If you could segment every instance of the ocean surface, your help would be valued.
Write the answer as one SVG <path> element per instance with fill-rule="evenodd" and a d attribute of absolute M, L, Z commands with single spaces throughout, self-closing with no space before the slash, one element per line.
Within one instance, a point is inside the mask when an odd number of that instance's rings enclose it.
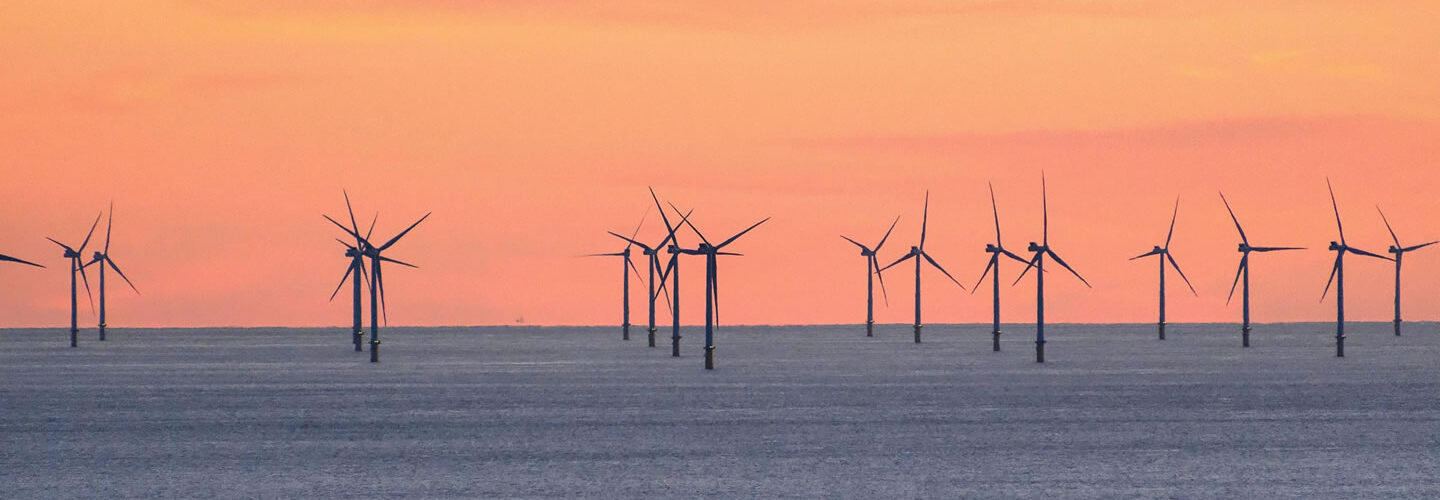
<path fill-rule="evenodd" d="M 685 328 L 681 358 L 671 358 L 666 329 L 657 348 L 647 348 L 642 326 L 623 342 L 618 327 L 393 328 L 384 331 L 381 364 L 353 351 L 347 329 L 113 329 L 103 344 L 92 329 L 82 331 L 80 348 L 69 348 L 67 330 L 0 330 L 0 498 L 594 497 L 1065 498 L 1440 498 L 1440 324 L 1413 323 L 1397 338 L 1388 323 L 1351 323 L 1345 359 L 1334 357 L 1333 323 L 1256 325 L 1250 349 L 1241 349 L 1237 325 L 1170 325 L 1166 341 L 1157 341 L 1153 325 L 1048 325 L 1047 364 L 1034 363 L 1033 327 L 1008 325 L 1001 352 L 992 352 L 988 325 L 926 325 L 924 344 L 913 344 L 908 325 L 878 325 L 875 338 L 865 338 L 863 326 L 725 327 L 717 334 L 717 370 L 703 371 L 700 328 Z"/>

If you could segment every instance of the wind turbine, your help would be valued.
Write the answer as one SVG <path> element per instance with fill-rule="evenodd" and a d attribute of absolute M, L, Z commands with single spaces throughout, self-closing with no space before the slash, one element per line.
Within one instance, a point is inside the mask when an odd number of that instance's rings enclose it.
<path fill-rule="evenodd" d="M 75 276 L 78 272 L 82 278 L 93 309 L 93 301 L 88 284 L 88 278 L 84 273 L 84 265 L 81 260 L 82 254 L 99 222 L 101 215 L 97 213 L 97 217 L 79 248 L 75 249 L 52 238 L 46 238 L 64 249 L 64 258 L 70 259 L 71 275 L 71 315 L 70 343 L 72 347 L 78 347 L 77 300 L 77 289 Z"/>
<path fill-rule="evenodd" d="M 841 237 L 860 248 L 862 256 L 866 258 L 867 264 L 867 298 L 866 327 L 867 337 L 873 337 L 873 297 L 874 279 L 878 274 L 881 282 L 882 294 L 888 307 L 888 294 L 885 289 L 882 275 L 878 272 L 879 264 L 877 253 L 881 249 L 898 222 L 899 215 L 895 220 L 880 241 L 872 249 L 842 234 Z"/>
<path fill-rule="evenodd" d="M 1396 336 L 1401 336 L 1401 266 L 1404 254 L 1413 251 L 1432 245 L 1440 241 L 1434 241 L 1418 245 L 1407 247 L 1402 246 L 1381 209 L 1377 208 L 1394 242 L 1393 246 L 1389 247 L 1388 253 L 1394 254 L 1395 269 L 1394 320 L 1394 331 Z"/>
<path fill-rule="evenodd" d="M 649 347 L 656 347 L 656 301 L 658 297 L 656 286 L 656 273 L 662 269 L 659 260 L 659 249 L 668 246 L 674 237 L 674 229 L 669 227 L 668 218 L 666 224 L 669 231 L 664 239 L 658 244 L 652 247 L 632 238 L 627 238 L 622 235 L 612 232 L 608 232 L 613 236 L 624 240 L 642 249 L 642 254 L 647 257 L 649 271 L 648 320 L 649 318 L 648 341 Z M 667 309 L 672 307 L 668 292 L 665 285 L 666 273 L 662 271 L 658 291 L 665 294 Z M 664 219 L 664 213 L 662 209 L 661 214 Z"/>
<path fill-rule="evenodd" d="M 1303 247 L 1259 247 L 1251 246 L 1245 233 L 1224 195 L 1220 191 L 1220 196 L 1236 227 L 1242 241 L 1238 244 L 1238 250 L 1242 255 L 1235 279 L 1227 297 L 1227 306 L 1233 297 L 1236 285 L 1240 283 L 1243 276 L 1242 301 L 1242 347 L 1250 348 L 1250 281 L 1249 258 L 1251 252 L 1264 253 L 1268 252 L 1294 250 L 1303 250 Z"/>
<path fill-rule="evenodd" d="M 630 279 L 630 272 L 633 270 L 637 277 L 643 278 L 639 273 L 631 258 L 631 249 L 633 242 L 644 222 L 644 215 L 631 238 L 621 238 L 626 240 L 627 244 L 621 252 L 609 253 L 588 254 L 587 256 L 594 257 L 604 256 L 611 257 L 622 257 L 622 340 L 630 341 Z"/>
<path fill-rule="evenodd" d="M 332 302 L 347 280 L 352 281 L 352 341 L 355 352 L 362 352 L 364 332 L 362 313 L 362 300 L 361 279 L 369 281 L 364 262 L 366 242 L 374 228 L 374 221 L 366 236 L 362 238 L 359 234 L 352 207 L 347 192 L 343 191 L 351 224 L 350 229 L 327 215 L 322 216 L 355 238 L 355 243 L 352 245 L 346 241 L 337 239 L 346 248 L 345 255 L 350 261 L 346 272 L 330 298 Z"/>
<path fill-rule="evenodd" d="M 1336 286 L 1337 319 L 1336 340 L 1337 357 L 1344 357 L 1344 327 L 1345 323 L 1344 314 L 1344 284 L 1343 257 L 1347 252 L 1384 260 L 1393 260 L 1389 258 L 1353 247 L 1348 246 L 1345 239 L 1336 201 L 1329 179 L 1327 177 L 1327 186 L 1329 190 L 1340 236 L 1340 242 L 1330 241 L 1329 250 L 1336 252 L 1336 259 L 1331 274 L 1321 298 L 1322 302 L 1332 283 Z"/>
<path fill-rule="evenodd" d="M 383 252 L 392 246 L 432 214 L 428 213 L 404 230 L 383 244 L 377 247 L 370 243 L 368 237 L 359 239 L 363 246 L 363 255 L 371 260 L 371 268 L 369 276 L 370 284 L 371 312 L 370 361 L 374 363 L 379 361 L 379 346 L 381 342 L 378 338 L 379 324 L 379 314 L 384 312 L 388 325 L 388 311 L 385 311 L 383 278 L 381 262 L 389 262 L 413 268 L 419 267 L 398 260 L 383 256 Z M 352 231 L 341 226 L 345 230 L 358 238 L 358 233 Z"/>
<path fill-rule="evenodd" d="M 112 202 L 107 223 L 107 229 L 105 243 L 103 251 L 94 252 L 92 260 L 81 267 L 87 267 L 93 264 L 99 264 L 99 321 L 98 326 L 99 340 L 104 342 L 106 329 L 106 295 L 105 278 L 107 265 L 112 269 L 139 295 L 138 289 L 133 284 L 111 259 L 108 253 L 111 237 L 111 229 L 113 221 L 113 202 Z"/>
<path fill-rule="evenodd" d="M 921 262 L 922 258 L 944 274 L 963 290 L 965 287 L 941 266 L 924 250 L 928 221 L 928 191 L 927 189 L 922 220 L 922 231 L 918 246 L 912 246 L 909 252 L 896 261 L 879 270 L 882 271 L 910 259 L 915 258 L 915 302 L 914 343 L 920 343 L 922 326 L 921 316 Z"/>
<path fill-rule="evenodd" d="M 721 251 L 727 246 L 745 234 L 769 220 L 767 217 L 716 245 L 710 243 L 688 218 L 683 222 L 702 240 L 696 249 L 678 249 L 681 253 L 706 256 L 706 287 L 705 291 L 706 307 L 706 344 L 704 352 L 705 358 L 705 369 L 714 370 L 714 329 L 718 322 L 718 274 L 717 255 L 739 256 L 743 254 Z M 675 207 L 675 211 L 679 214 L 679 210 Z"/>
<path fill-rule="evenodd" d="M 1167 262 L 1183 279 L 1193 294 L 1198 295 L 1193 286 L 1178 265 L 1169 248 L 1178 212 L 1179 199 L 1178 196 L 1164 247 L 1156 246 L 1150 251 L 1130 259 L 1135 260 L 1151 256 L 1159 256 L 1159 307 L 1158 336 L 1160 340 L 1165 340 L 1166 312 L 1166 291 L 1165 282 Z"/>
<path fill-rule="evenodd" d="M 670 258 L 662 274 L 660 280 L 662 291 L 667 280 L 673 280 L 670 287 L 672 295 L 669 300 L 669 307 L 672 314 L 672 357 L 680 357 L 680 300 L 679 277 L 679 262 L 678 257 L 682 252 L 675 233 L 679 229 L 678 225 L 671 225 L 653 189 L 649 191 L 667 229 L 667 237 L 656 250 L 661 246 L 666 247 L 666 252 L 670 254 Z M 679 224 L 686 224 L 691 211 L 686 213 Z M 653 317 L 653 307 L 654 293 L 651 294 Z M 658 255 L 655 262 L 658 266 Z"/>
<path fill-rule="evenodd" d="M 1015 282 L 1017 284 L 1032 267 L 1037 269 L 1036 286 L 1037 293 L 1036 358 L 1039 363 L 1044 362 L 1044 296 L 1044 262 L 1047 255 L 1075 276 L 1090 289 L 1091 285 L 1052 250 L 1048 244 L 1048 202 L 1046 190 L 1045 179 L 1042 173 L 1042 243 L 1038 245 L 1033 241 L 1029 243 L 1028 251 L 1035 253 Z"/>
<path fill-rule="evenodd" d="M 977 283 L 971 290 L 972 295 L 976 292 L 986 276 L 993 268 L 994 272 L 992 276 L 993 288 L 993 351 L 1000 352 L 1000 337 L 1001 333 L 1000 326 L 1001 321 L 1000 312 L 1000 256 L 1004 255 L 1023 264 L 1028 264 L 1028 261 L 1004 248 L 1002 244 L 998 212 L 993 187 L 990 183 L 990 194 L 992 201 L 992 212 L 994 216 L 996 232 L 996 238 L 995 243 L 986 245 L 985 251 L 991 255 L 986 267 Z"/>

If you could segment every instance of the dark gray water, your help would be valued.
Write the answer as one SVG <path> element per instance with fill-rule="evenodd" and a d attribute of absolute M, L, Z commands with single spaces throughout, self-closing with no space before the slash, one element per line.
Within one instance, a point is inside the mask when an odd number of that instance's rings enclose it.
<path fill-rule="evenodd" d="M 1335 359 L 1331 324 L 1257 325 L 1252 349 L 1241 349 L 1234 325 L 1172 325 L 1166 342 L 1154 340 L 1153 326 L 1053 326 L 1045 365 L 1033 363 L 1032 330 L 1014 325 L 1001 353 L 990 352 L 988 327 L 927 325 L 925 344 L 912 344 L 908 326 L 886 326 L 867 339 L 861 327 L 731 327 L 719 334 L 718 371 L 702 371 L 699 330 L 687 330 L 681 359 L 670 358 L 668 345 L 647 349 L 641 328 L 625 343 L 616 328 L 454 328 L 390 330 L 379 366 L 351 350 L 345 329 L 115 330 L 104 344 L 84 331 L 80 349 L 70 349 L 67 331 L 0 331 L 0 497 L 291 497 L 381 496 L 460 497 L 915 497 L 1440 498 L 1440 326 L 1414 323 L 1405 337 L 1394 337 L 1388 324 L 1354 324 L 1344 359 Z"/>

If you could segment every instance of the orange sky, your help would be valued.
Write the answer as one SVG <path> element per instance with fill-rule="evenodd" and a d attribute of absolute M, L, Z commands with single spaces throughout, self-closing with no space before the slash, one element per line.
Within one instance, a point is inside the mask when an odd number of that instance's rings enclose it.
<path fill-rule="evenodd" d="M 1050 178 L 1052 245 L 1096 286 L 1092 291 L 1058 275 L 1047 290 L 1050 322 L 1152 322 L 1155 315 L 1155 264 L 1125 261 L 1162 241 L 1175 195 L 1183 197 L 1173 250 L 1202 295 L 1188 298 L 1173 280 L 1170 321 L 1238 321 L 1239 306 L 1223 304 L 1238 258 L 1235 234 L 1215 192 L 1224 188 L 1255 243 L 1312 247 L 1306 253 L 1258 255 L 1253 262 L 1256 322 L 1333 320 L 1333 302 L 1318 302 L 1333 255 L 1322 248 L 1335 236 L 1324 177 L 1333 179 L 1352 245 L 1378 252 L 1389 244 L 1374 205 L 1382 203 L 1407 245 L 1439 237 L 1440 150 L 1440 10 L 1431 2 L 1274 1 L 1270 2 L 1009 1 L 655 2 L 331 2 L 214 0 L 197 2 L 8 2 L 0 6 L 0 228 L 0 253 L 45 263 L 48 269 L 0 265 L 0 326 L 62 326 L 68 319 L 66 263 L 45 236 L 75 243 L 110 199 L 117 204 L 112 255 L 145 295 L 112 288 L 111 326 L 270 325 L 318 326 L 348 324 L 348 302 L 325 302 L 347 263 L 323 214 L 343 216 L 342 188 L 349 189 L 362 219 L 382 211 L 378 233 L 390 235 L 429 210 L 436 213 L 389 253 L 422 267 L 386 273 L 392 324 L 604 324 L 618 322 L 618 263 L 576 255 L 620 249 L 605 230 L 629 231 L 650 206 L 645 186 L 689 209 L 707 236 L 730 234 L 767 215 L 775 218 L 731 247 L 747 256 L 722 260 L 722 306 L 726 323 L 838 323 L 863 321 L 863 260 L 839 233 L 872 243 L 897 214 L 904 217 L 880 259 L 893 261 L 917 239 L 923 191 L 932 190 L 930 252 L 970 287 L 983 267 L 990 223 L 985 181 L 994 180 L 1010 249 L 1039 237 L 1039 173 Z M 1389 320 L 1391 266 L 1352 257 L 1347 268 L 1347 311 L 1354 320 Z M 989 289 L 972 296 L 926 271 L 926 323 L 989 321 Z M 1440 249 L 1406 259 L 1407 319 L 1440 319 Z M 887 273 L 891 307 L 877 309 L 878 322 L 910 322 L 912 277 Z M 1007 320 L 1033 321 L 1033 282 L 1005 288 Z M 701 265 L 691 259 L 685 269 L 685 312 L 701 312 Z M 633 323 L 643 324 L 643 294 L 637 281 Z M 643 234 L 655 241 L 661 229 L 652 210 Z M 95 323 L 82 305 L 81 324 Z"/>

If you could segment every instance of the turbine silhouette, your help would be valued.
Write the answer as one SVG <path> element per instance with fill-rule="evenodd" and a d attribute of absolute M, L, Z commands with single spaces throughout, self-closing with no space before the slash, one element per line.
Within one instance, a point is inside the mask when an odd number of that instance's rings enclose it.
<path fill-rule="evenodd" d="M 62 243 L 52 238 L 46 238 L 60 247 L 64 250 L 64 257 L 70 261 L 71 273 L 70 296 L 71 300 L 70 317 L 70 343 L 71 347 L 78 347 L 77 300 L 77 288 L 75 276 L 78 273 L 84 281 L 85 288 L 93 310 L 94 304 L 88 283 L 88 278 L 84 272 L 84 265 L 82 261 L 82 253 L 93 235 L 102 214 L 98 215 L 80 246 L 76 249 Z"/>
<path fill-rule="evenodd" d="M 613 253 L 600 253 L 586 255 L 592 257 L 621 257 L 622 263 L 622 340 L 630 341 L 630 283 L 629 279 L 632 269 L 637 277 L 643 279 L 631 258 L 631 248 L 634 244 L 633 238 L 637 236 L 644 222 L 643 214 L 641 221 L 630 238 L 623 238 L 628 242 L 622 251 Z M 610 231 L 609 234 L 616 234 Z"/>
<path fill-rule="evenodd" d="M 1250 275 L 1249 260 L 1251 252 L 1264 253 L 1279 251 L 1303 250 L 1303 247 L 1266 247 L 1250 246 L 1247 236 L 1224 195 L 1220 191 L 1220 197 L 1233 221 L 1241 239 L 1237 249 L 1242 255 L 1235 279 L 1228 295 L 1226 303 L 1228 305 L 1233 297 L 1236 287 L 1243 279 L 1242 296 L 1242 346 L 1246 348 L 1250 347 L 1251 318 L 1250 295 Z"/>
<path fill-rule="evenodd" d="M 1401 310 L 1401 270 L 1404 254 L 1432 245 L 1440 241 L 1434 241 L 1407 247 L 1401 244 L 1382 210 L 1377 207 L 1394 243 L 1387 251 L 1394 255 L 1395 269 L 1394 317 L 1394 332 L 1396 336 L 1400 336 L 1402 319 Z"/>
<path fill-rule="evenodd" d="M 1166 314 L 1166 266 L 1167 262 L 1181 276 L 1193 294 L 1198 295 L 1193 286 L 1178 265 L 1169 248 L 1173 236 L 1176 219 L 1178 215 L 1179 198 L 1177 197 L 1174 210 L 1164 246 L 1156 246 L 1150 251 L 1130 259 L 1135 260 L 1151 256 L 1159 256 L 1159 303 L 1158 336 L 1159 340 L 1165 340 Z"/>
<path fill-rule="evenodd" d="M 880 241 L 872 249 L 842 234 L 841 237 L 860 248 L 862 256 L 866 258 L 867 266 L 866 332 L 867 337 L 873 337 L 873 298 L 874 278 L 879 275 L 882 291 L 882 295 L 888 308 L 888 293 L 886 292 L 882 274 L 878 272 L 879 264 L 877 253 L 883 246 L 899 220 L 899 215 L 895 220 Z"/>
<path fill-rule="evenodd" d="M 922 218 L 922 231 L 918 245 L 911 247 L 910 251 L 899 259 L 879 270 L 882 271 L 910 259 L 915 259 L 915 302 L 914 343 L 921 343 L 921 333 L 923 324 L 921 320 L 921 263 L 922 259 L 940 271 L 964 291 L 965 287 L 957 280 L 924 250 L 928 223 L 928 189 L 925 196 L 925 203 Z"/>
<path fill-rule="evenodd" d="M 706 262 L 706 288 L 705 292 L 706 306 L 706 339 L 704 352 L 705 360 L 705 369 L 714 370 L 714 331 L 719 322 L 718 277 L 717 257 L 721 255 L 738 256 L 743 254 L 721 251 L 726 247 L 745 234 L 769 220 L 767 217 L 718 244 L 711 244 L 687 217 L 683 222 L 700 238 L 701 242 L 696 249 L 679 249 L 680 253 L 695 255 L 704 255 Z M 680 210 L 672 206 L 676 213 L 680 215 Z"/>
<path fill-rule="evenodd" d="M 679 263 L 678 256 L 682 253 L 676 234 L 680 224 L 686 223 L 692 211 L 686 213 L 679 224 L 673 225 L 669 222 L 664 210 L 652 188 L 650 192 L 667 230 L 667 236 L 660 246 L 664 246 L 670 258 L 662 273 L 660 280 L 662 290 L 664 290 L 664 283 L 668 280 L 673 280 L 670 287 L 671 295 L 667 303 L 672 314 L 672 357 L 680 357 L 680 301 L 679 278 Z M 658 252 L 659 246 L 654 249 Z M 658 255 L 656 259 L 658 266 Z"/>
<path fill-rule="evenodd" d="M 1089 288 L 1092 286 L 1077 272 L 1072 268 L 1055 252 L 1048 246 L 1048 196 L 1044 176 L 1042 172 L 1042 243 L 1037 245 L 1034 241 L 1029 243 L 1028 250 L 1035 254 L 1012 286 L 1020 281 L 1031 268 L 1036 268 L 1037 272 L 1036 280 L 1037 288 L 1036 358 L 1038 363 L 1044 363 L 1044 300 L 1044 262 L 1047 255 L 1071 273 Z"/>
<path fill-rule="evenodd" d="M 1336 218 L 1340 242 L 1330 241 L 1329 250 L 1336 252 L 1336 257 L 1329 280 L 1321 297 L 1322 302 L 1333 282 L 1337 290 L 1336 301 L 1337 306 L 1336 349 L 1337 357 L 1344 357 L 1344 328 L 1345 324 L 1344 307 L 1344 255 L 1348 253 L 1385 260 L 1393 260 L 1386 257 L 1349 246 L 1345 239 L 1339 213 L 1332 186 L 1327 178 L 1327 186 Z"/>
<path fill-rule="evenodd" d="M 102 341 L 106 340 L 106 330 L 107 326 L 106 319 L 107 310 L 106 305 L 106 267 L 113 269 L 132 289 L 138 296 L 140 292 L 115 263 L 109 255 L 113 217 L 113 203 L 112 201 L 107 222 L 107 229 L 104 247 L 102 251 L 94 252 L 92 259 L 81 267 L 87 267 L 93 264 L 98 264 L 99 268 L 98 286 L 99 290 L 99 308 L 98 339 Z"/>
<path fill-rule="evenodd" d="M 985 251 L 991 255 L 986 267 L 975 286 L 971 288 L 971 294 L 975 293 L 983 282 L 986 276 L 993 268 L 992 283 L 993 328 L 992 332 L 993 352 L 1001 351 L 999 341 L 1001 333 L 1000 326 L 1001 322 L 1000 307 L 1000 259 L 1002 255 L 1012 259 L 1022 264 L 1028 264 L 1028 261 L 1004 248 L 1002 243 L 998 211 L 993 188 L 993 183 L 990 183 L 990 195 L 992 202 L 992 212 L 994 216 L 996 235 L 995 243 L 986 245 Z"/>
<path fill-rule="evenodd" d="M 427 213 L 404 230 L 383 244 L 376 247 L 369 241 L 369 237 L 359 237 L 358 233 L 341 226 L 346 232 L 360 239 L 363 250 L 362 254 L 370 260 L 371 267 L 369 276 L 371 305 L 371 313 L 370 360 L 373 364 L 379 361 L 379 334 L 380 314 L 384 314 L 388 326 L 388 314 L 384 302 L 385 291 L 384 290 L 382 262 L 388 262 L 413 268 L 419 267 L 414 265 L 384 256 L 383 252 L 391 247 L 432 214 Z"/>
<path fill-rule="evenodd" d="M 345 273 L 330 298 L 332 302 L 348 279 L 352 284 L 352 343 L 355 352 L 362 352 L 364 332 L 362 310 L 362 301 L 361 278 L 368 284 L 369 280 L 364 261 L 367 244 L 366 240 L 373 233 L 374 220 L 365 237 L 359 236 L 359 230 L 353 212 L 353 208 L 346 192 L 342 190 L 351 224 L 349 228 L 326 215 L 322 216 L 347 233 L 354 236 L 354 245 L 342 240 L 337 239 L 346 249 L 344 254 L 350 262 Z"/>
<path fill-rule="evenodd" d="M 657 294 L 657 272 L 662 271 L 659 259 L 659 249 L 666 247 L 675 236 L 671 230 L 659 244 L 651 246 L 637 240 L 633 237 L 629 238 L 611 231 L 609 234 L 641 248 L 642 254 L 646 256 L 648 264 L 649 285 L 648 300 L 648 347 L 656 347 L 656 302 L 659 293 L 665 294 L 667 308 L 672 307 L 668 292 L 665 283 L 664 272 L 658 284 L 659 289 Z M 661 214 L 664 220 L 664 213 L 662 209 Z M 665 222 L 668 229 L 668 218 Z"/>

